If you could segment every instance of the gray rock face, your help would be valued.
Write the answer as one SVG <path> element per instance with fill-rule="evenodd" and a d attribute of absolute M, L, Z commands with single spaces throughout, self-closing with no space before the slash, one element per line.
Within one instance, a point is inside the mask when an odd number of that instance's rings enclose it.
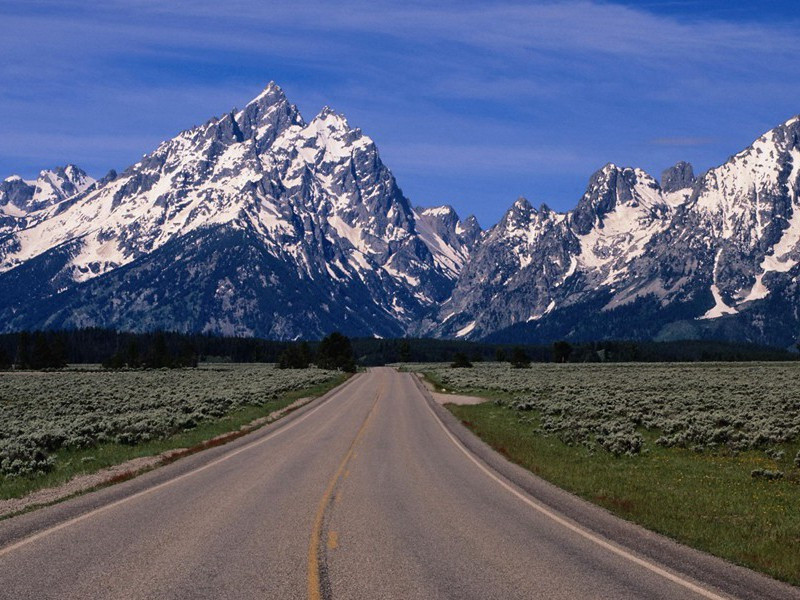
<path fill-rule="evenodd" d="M 723 164 L 696 178 L 688 162 L 665 170 L 660 183 L 642 170 L 608 164 L 594 174 L 574 210 L 562 213 L 518 199 L 496 225 L 484 231 L 473 216 L 462 221 L 451 207 L 414 208 L 403 194 L 372 140 L 328 107 L 307 123 L 277 85 L 271 84 L 248 105 L 178 134 L 120 174 L 112 172 L 96 182 L 74 166 L 42 172 L 36 183 L 10 177 L 0 184 L 0 322 L 5 332 L 23 328 L 103 326 L 137 330 L 160 328 L 288 339 L 319 337 L 335 329 L 361 336 L 427 335 L 512 342 L 548 342 L 558 339 L 670 339 L 714 337 L 789 345 L 800 336 L 800 212 L 800 118 L 790 119 Z"/>
<path fill-rule="evenodd" d="M 429 214 L 418 231 L 418 217 L 381 160 L 374 142 L 328 107 L 307 124 L 277 85 L 271 84 L 241 111 L 235 110 L 179 134 L 118 175 L 110 174 L 82 194 L 38 211 L 39 216 L 0 240 L 0 286 L 9 286 L 0 307 L 5 328 L 90 325 L 146 329 L 157 327 L 285 338 L 318 337 L 338 328 L 354 335 L 400 336 L 438 303 L 447 299 L 467 252 L 465 243 L 480 234 L 475 223 L 460 224 L 456 216 L 438 221 Z M 34 298 L 16 297 L 13 287 L 35 278 L 41 283 Z"/>
<path fill-rule="evenodd" d="M 792 295 L 800 265 L 800 198 L 800 119 L 794 118 L 761 137 L 753 145 L 697 179 L 686 162 L 665 171 L 660 185 L 643 171 L 609 165 L 591 177 L 587 191 L 575 210 L 559 216 L 561 225 L 542 233 L 540 224 L 515 217 L 520 227 L 508 232 L 508 217 L 528 212 L 524 204 L 489 231 L 455 286 L 450 306 L 441 308 L 438 321 L 448 317 L 458 324 L 470 324 L 454 331 L 447 321 L 433 330 L 437 334 L 544 342 L 559 339 L 720 337 L 784 345 L 794 344 L 800 334 L 799 298 Z M 572 264 L 562 281 L 548 276 L 553 271 L 564 273 L 564 264 Z M 770 310 L 783 325 L 770 324 Z M 519 264 L 522 257 L 533 269 Z M 547 298 L 549 310 L 541 311 Z M 528 244 L 514 242 L 523 237 Z M 531 309 L 527 320 L 523 309 Z"/>
<path fill-rule="evenodd" d="M 28 213 L 40 210 L 86 191 L 96 182 L 79 168 L 73 165 L 42 171 L 36 181 L 26 181 L 18 176 L 11 176 L 0 183 L 0 210 L 5 209 L 5 212 Z"/>
<path fill-rule="evenodd" d="M 666 193 L 671 193 L 683 189 L 692 187 L 696 180 L 694 174 L 692 165 L 684 161 L 680 161 L 675 165 L 663 171 L 661 177 L 661 189 Z"/>

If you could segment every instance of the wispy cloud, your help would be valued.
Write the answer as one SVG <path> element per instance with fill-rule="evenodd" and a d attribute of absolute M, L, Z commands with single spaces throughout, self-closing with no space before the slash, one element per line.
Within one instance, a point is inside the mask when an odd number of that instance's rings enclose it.
<path fill-rule="evenodd" d="M 161 138 L 245 102 L 272 78 L 278 80 L 306 114 L 333 104 L 378 141 L 386 157 L 407 177 L 425 180 L 434 169 L 470 196 L 470 171 L 505 178 L 516 169 L 587 176 L 587 163 L 611 161 L 663 168 L 665 162 L 687 157 L 705 167 L 736 151 L 767 128 L 800 111 L 800 81 L 793 77 L 800 48 L 797 16 L 756 22 L 700 18 L 690 5 L 666 15 L 638 5 L 602 1 L 482 2 L 471 0 L 437 2 L 373 0 L 269 2 L 230 0 L 223 6 L 210 0 L 108 0 L 100 4 L 71 0 L 9 0 L 0 5 L 3 34 L 0 38 L 0 116 L 0 172 L 16 170 L 39 147 L 43 166 L 67 152 L 83 158 L 91 170 L 121 167 L 152 147 L 130 148 L 130 144 Z M 519 189 L 518 193 L 536 195 L 536 190 Z"/>
<path fill-rule="evenodd" d="M 718 139 L 709 137 L 702 137 L 679 136 L 675 137 L 665 137 L 655 138 L 649 141 L 651 144 L 659 146 L 681 146 L 685 147 L 698 146 L 706 146 L 715 143 Z"/>

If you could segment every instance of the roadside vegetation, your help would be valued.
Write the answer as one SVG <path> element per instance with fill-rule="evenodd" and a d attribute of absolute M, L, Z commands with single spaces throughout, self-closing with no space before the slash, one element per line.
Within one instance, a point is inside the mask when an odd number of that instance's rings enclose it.
<path fill-rule="evenodd" d="M 514 368 L 508 363 L 482 363 L 468 369 L 429 364 L 405 365 L 422 372 L 443 391 L 483 396 L 495 401 L 472 406 L 447 406 L 468 427 L 511 460 L 562 487 L 629 519 L 680 541 L 795 584 L 800 584 L 800 441 L 800 365 L 795 363 L 701 364 L 540 364 L 527 368 Z"/>
<path fill-rule="evenodd" d="M 77 474 L 88 473 L 134 458 L 156 454 L 170 449 L 190 447 L 217 435 L 238 429 L 243 425 L 288 405 L 301 397 L 318 396 L 343 381 L 347 376 L 336 371 L 318 369 L 284 370 L 271 365 L 206 365 L 196 369 L 125 370 L 83 369 L 48 372 L 17 371 L 0 374 L 0 491 L 0 499 L 19 497 L 33 490 L 62 483 Z"/>

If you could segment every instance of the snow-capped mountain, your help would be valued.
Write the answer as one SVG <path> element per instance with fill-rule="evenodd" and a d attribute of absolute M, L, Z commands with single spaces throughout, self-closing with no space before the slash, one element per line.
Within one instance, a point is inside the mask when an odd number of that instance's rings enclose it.
<path fill-rule="evenodd" d="M 417 230 L 418 217 L 381 160 L 372 140 L 327 107 L 308 124 L 273 82 L 247 106 L 180 133 L 119 175 L 113 176 L 60 202 L 31 206 L 30 225 L 0 238 L 0 305 L 5 328 L 102 325 L 136 329 L 167 328 L 287 338 L 320 336 L 335 328 L 357 335 L 401 336 L 418 317 L 449 296 L 459 269 L 468 254 L 463 245 L 477 226 L 422 211 L 424 224 Z"/>
<path fill-rule="evenodd" d="M 659 182 L 640 169 L 607 165 L 595 173 L 574 210 L 562 213 L 518 199 L 497 224 L 484 232 L 473 216 L 462 221 L 451 207 L 412 208 L 369 137 L 327 106 L 308 123 L 273 82 L 248 105 L 181 132 L 120 174 L 112 171 L 97 182 L 73 165 L 43 172 L 35 183 L 13 176 L 0 183 L 0 315 L 3 329 L 98 326 L 137 330 L 161 328 L 289 339 L 318 337 L 336 329 L 351 335 L 376 336 L 428 335 L 513 342 L 547 342 L 558 339 L 717 337 L 789 345 L 800 337 L 800 198 L 800 118 L 790 119 L 720 166 L 698 176 L 683 162 L 664 171 Z"/>
<path fill-rule="evenodd" d="M 720 337 L 789 345 L 799 336 L 797 278 L 800 273 L 800 200 L 800 118 L 794 118 L 764 135 L 747 149 L 696 179 L 689 164 L 682 162 L 664 172 L 660 184 L 643 171 L 609 165 L 592 176 L 586 192 L 574 210 L 560 215 L 545 208 L 536 211 L 525 201 L 518 201 L 495 227 L 490 229 L 461 275 L 450 300 L 439 311 L 435 334 L 447 336 L 535 341 L 558 339 Z"/>
<path fill-rule="evenodd" d="M 85 191 L 96 181 L 79 168 L 72 164 L 50 170 L 41 171 L 38 178 L 34 181 L 27 181 L 18 176 L 13 175 L 0 182 L 0 212 L 17 216 L 23 216 L 28 213 L 50 206 L 70 197 Z"/>

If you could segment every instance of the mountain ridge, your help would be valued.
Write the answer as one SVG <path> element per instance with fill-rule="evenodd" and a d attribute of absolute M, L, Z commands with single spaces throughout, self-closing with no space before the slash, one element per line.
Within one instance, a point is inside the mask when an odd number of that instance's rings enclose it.
<path fill-rule="evenodd" d="M 112 172 L 97 182 L 73 165 L 41 173 L 38 185 L 13 176 L 0 183 L 0 312 L 5 332 L 16 328 L 106 326 L 137 330 L 160 328 L 289 339 L 321 336 L 334 329 L 365 336 L 425 335 L 473 339 L 506 337 L 542 342 L 558 339 L 713 337 L 786 345 L 796 342 L 799 310 L 796 284 L 800 260 L 800 116 L 787 120 L 723 163 L 699 175 L 684 161 L 664 170 L 659 181 L 641 169 L 608 164 L 594 173 L 575 208 L 561 213 L 519 198 L 496 224 L 484 231 L 472 215 L 462 221 L 452 207 L 413 207 L 382 160 L 372 139 L 327 105 L 308 123 L 273 81 L 250 103 L 181 132 L 120 173 Z"/>

